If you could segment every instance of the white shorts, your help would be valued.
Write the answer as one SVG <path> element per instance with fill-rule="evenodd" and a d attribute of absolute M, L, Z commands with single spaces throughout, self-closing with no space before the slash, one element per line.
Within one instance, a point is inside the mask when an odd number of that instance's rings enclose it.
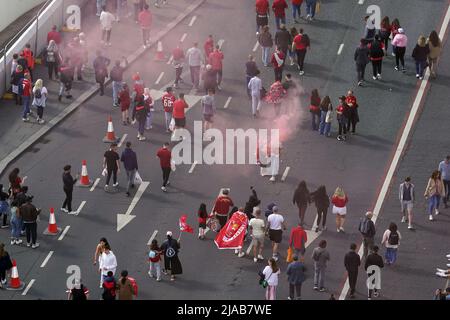
<path fill-rule="evenodd" d="M 347 212 L 346 207 L 347 206 L 341 207 L 337 207 L 333 205 L 333 208 L 332 213 L 335 214 L 342 215 L 346 215 Z"/>

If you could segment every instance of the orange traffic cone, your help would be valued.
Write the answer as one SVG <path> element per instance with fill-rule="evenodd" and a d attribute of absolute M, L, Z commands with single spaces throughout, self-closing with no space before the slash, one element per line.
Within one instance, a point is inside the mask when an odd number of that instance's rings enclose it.
<path fill-rule="evenodd" d="M 9 283 L 6 289 L 9 290 L 21 290 L 25 287 L 25 283 L 21 281 L 19 275 L 16 261 L 14 258 L 12 261 L 11 278 Z"/>
<path fill-rule="evenodd" d="M 165 57 L 163 50 L 163 46 L 161 41 L 158 41 L 157 46 L 157 48 L 155 60 L 158 61 L 162 61 L 166 58 Z"/>
<path fill-rule="evenodd" d="M 49 224 L 47 229 L 45 230 L 43 234 L 46 235 L 57 235 L 60 231 L 61 233 L 61 228 L 58 228 L 56 222 L 54 211 L 54 208 L 50 208 Z"/>
<path fill-rule="evenodd" d="M 114 143 L 118 141 L 119 139 L 119 138 L 115 136 L 112 120 L 112 118 L 113 117 L 109 116 L 108 123 L 107 133 L 105 137 L 103 138 L 103 142 L 108 143 Z"/>
<path fill-rule="evenodd" d="M 87 161 L 85 160 L 82 161 L 82 166 L 81 177 L 79 181 L 77 182 L 77 186 L 82 187 L 91 187 L 93 183 L 93 181 L 89 180 L 89 178 L 87 168 Z"/>

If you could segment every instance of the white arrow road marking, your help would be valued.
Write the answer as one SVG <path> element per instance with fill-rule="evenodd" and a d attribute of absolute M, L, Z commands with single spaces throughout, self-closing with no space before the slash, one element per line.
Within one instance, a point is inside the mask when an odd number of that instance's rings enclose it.
<path fill-rule="evenodd" d="M 43 268 L 45 267 L 52 255 L 53 255 L 54 251 L 50 251 L 49 253 L 43 262 L 40 267 Z"/>
<path fill-rule="evenodd" d="M 31 279 L 29 283 L 25 290 L 23 291 L 22 296 L 26 296 L 28 292 L 36 280 L 35 279 Z"/>
<path fill-rule="evenodd" d="M 172 64 L 173 60 L 173 55 L 171 55 L 167 63 L 167 65 L 168 65 Z"/>
<path fill-rule="evenodd" d="M 126 213 L 124 214 L 117 214 L 117 232 L 118 232 L 125 227 L 131 221 L 137 216 L 131 215 L 131 213 L 135 207 L 149 185 L 149 182 L 142 182 L 137 191 Z"/>
<path fill-rule="evenodd" d="M 147 245 L 151 245 L 152 242 L 155 238 L 158 233 L 158 230 L 155 230 L 149 240 L 147 244 Z"/>
<path fill-rule="evenodd" d="M 86 203 L 86 201 L 82 201 L 82 202 L 76 212 L 77 217 L 85 205 Z"/>
<path fill-rule="evenodd" d="M 157 86 L 159 84 L 162 79 L 164 75 L 164 72 L 161 72 L 161 73 L 157 79 L 155 83 Z"/>
<path fill-rule="evenodd" d="M 197 16 L 193 16 L 188 26 L 191 27 L 192 27 L 197 18 Z"/>
<path fill-rule="evenodd" d="M 94 183 L 90 190 L 90 192 L 93 192 L 100 181 L 100 178 L 97 178 Z"/>
<path fill-rule="evenodd" d="M 181 38 L 180 41 L 180 42 L 184 42 L 185 38 L 186 40 L 187 34 L 188 33 L 184 33 Z"/>
<path fill-rule="evenodd" d="M 341 43 L 338 50 L 337 55 L 341 55 L 342 51 L 344 47 L 344 43 Z"/>

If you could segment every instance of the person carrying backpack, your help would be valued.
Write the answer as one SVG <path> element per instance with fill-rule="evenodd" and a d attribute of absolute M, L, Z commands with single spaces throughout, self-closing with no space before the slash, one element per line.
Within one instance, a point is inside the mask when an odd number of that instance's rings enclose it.
<path fill-rule="evenodd" d="M 112 271 L 108 271 L 106 278 L 105 278 L 102 287 L 103 285 L 103 291 L 102 296 L 103 300 L 116 300 L 116 292 L 117 284 Z"/>
<path fill-rule="evenodd" d="M 361 234 L 363 238 L 363 257 L 366 258 L 368 254 L 369 248 L 371 251 L 371 249 L 374 245 L 374 237 L 376 233 L 375 225 L 374 224 L 372 220 L 373 214 L 371 211 L 367 211 L 369 212 L 366 212 L 365 217 L 361 218 L 358 230 Z"/>
<path fill-rule="evenodd" d="M 400 232 L 399 232 L 396 224 L 392 222 L 391 222 L 388 229 L 384 232 L 381 244 L 385 245 L 386 249 L 385 256 L 385 264 L 390 265 L 394 264 L 397 258 L 397 252 L 399 244 L 400 244 L 401 236 Z"/>
<path fill-rule="evenodd" d="M 373 42 L 369 43 L 368 47 L 369 51 L 369 56 L 372 63 L 373 71 L 373 80 L 381 80 L 382 67 L 382 63 L 385 53 L 385 49 L 384 45 L 380 39 L 380 37 L 377 33 Z"/>

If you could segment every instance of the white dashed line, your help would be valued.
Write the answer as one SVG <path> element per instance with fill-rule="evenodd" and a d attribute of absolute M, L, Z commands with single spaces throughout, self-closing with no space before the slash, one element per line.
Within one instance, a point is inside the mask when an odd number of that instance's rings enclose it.
<path fill-rule="evenodd" d="M 67 233 L 70 228 L 70 226 L 66 226 L 63 232 L 59 238 L 58 237 L 58 241 L 64 240 L 63 239 Z"/>
<path fill-rule="evenodd" d="M 124 134 L 121 139 L 119 145 L 118 143 L 118 148 L 120 148 L 123 144 L 128 135 L 129 134 Z"/>
<path fill-rule="evenodd" d="M 286 168 L 282 176 L 281 181 L 285 181 L 286 178 L 289 172 L 290 168 L 291 167 L 286 167 Z"/>
<path fill-rule="evenodd" d="M 181 38 L 180 41 L 180 42 L 184 42 L 185 38 L 186 40 L 187 34 L 188 33 L 184 33 Z"/>
<path fill-rule="evenodd" d="M 98 178 L 97 178 L 94 183 L 90 190 L 90 192 L 93 192 L 100 181 L 102 179 Z"/>
<path fill-rule="evenodd" d="M 44 268 L 50 259 L 54 252 L 55 251 L 50 251 L 49 253 L 43 262 L 40 267 L 43 268 Z"/>
<path fill-rule="evenodd" d="M 158 233 L 158 230 L 155 230 L 149 240 L 147 244 L 148 245 L 150 245 L 155 238 Z"/>
<path fill-rule="evenodd" d="M 197 18 L 197 16 L 193 16 L 188 26 L 191 27 L 192 27 Z"/>
<path fill-rule="evenodd" d="M 340 55 L 341 54 L 344 47 L 344 43 L 341 43 L 338 50 L 337 55 Z"/>
<path fill-rule="evenodd" d="M 22 296 L 26 296 L 28 292 L 36 280 L 34 279 L 32 279 L 29 283 L 25 290 L 23 291 Z"/>
<path fill-rule="evenodd" d="M 162 79 L 164 75 L 164 72 L 161 72 L 161 73 L 157 79 L 155 83 L 157 86 L 159 84 Z"/>
<path fill-rule="evenodd" d="M 171 55 L 167 63 L 167 65 L 168 65 L 172 64 L 173 60 L 173 55 Z"/>
<path fill-rule="evenodd" d="M 227 109 L 228 108 L 230 103 L 232 99 L 232 97 L 228 97 L 228 98 L 224 106 L 224 109 Z"/>
<path fill-rule="evenodd" d="M 87 201 L 82 201 L 82 202 L 76 212 L 76 215 L 79 215 L 84 206 L 85 206 L 86 202 Z"/>
<path fill-rule="evenodd" d="M 224 39 L 220 39 L 220 41 L 219 39 L 217 43 L 218 45 L 220 50 L 221 50 L 223 45 L 225 41 Z"/>
<path fill-rule="evenodd" d="M 258 40 L 253 48 L 253 52 L 256 52 L 259 46 L 259 43 Z"/>
<path fill-rule="evenodd" d="M 199 162 L 195 161 L 194 162 L 191 167 L 189 171 L 190 174 L 192 174 L 195 168 L 198 163 Z"/>

